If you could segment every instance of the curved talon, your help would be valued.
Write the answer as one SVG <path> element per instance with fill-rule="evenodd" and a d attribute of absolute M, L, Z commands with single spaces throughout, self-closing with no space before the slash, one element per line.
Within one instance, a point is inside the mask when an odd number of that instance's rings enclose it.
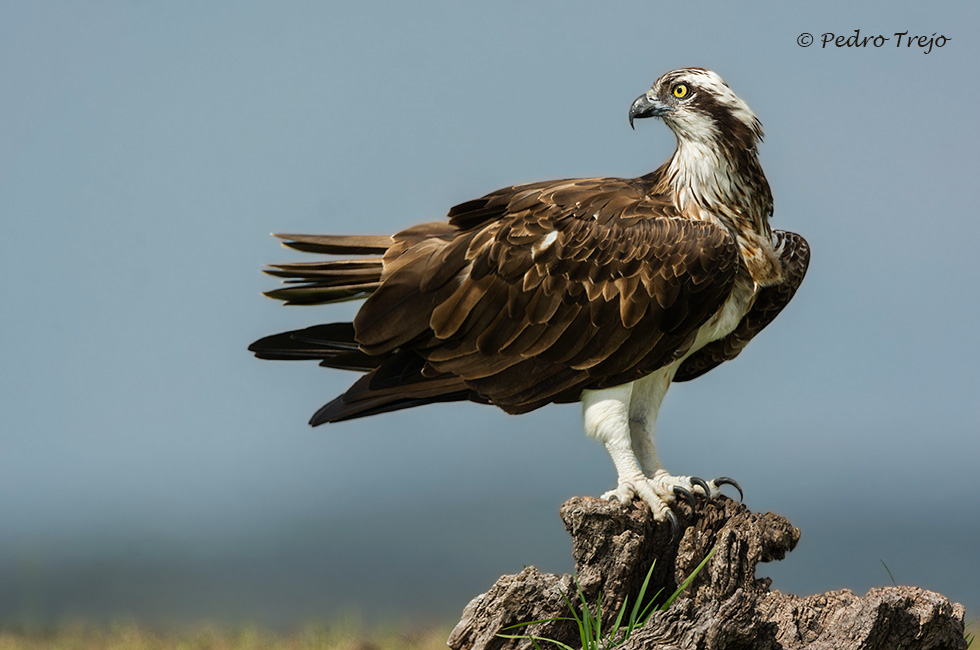
<path fill-rule="evenodd" d="M 676 515 L 669 509 L 667 509 L 667 516 L 670 522 L 672 530 L 670 543 L 672 543 L 679 539 L 680 533 L 680 526 L 679 521 Z"/>
<path fill-rule="evenodd" d="M 673 489 L 675 496 L 682 497 L 687 500 L 691 507 L 692 511 L 695 509 L 695 502 L 694 495 L 690 491 L 683 487 L 679 486 L 674 486 Z"/>
<path fill-rule="evenodd" d="M 707 482 L 700 478 L 696 477 L 691 477 L 690 482 L 694 485 L 700 487 L 704 492 L 707 501 L 709 502 L 712 500 L 710 487 Z"/>
<path fill-rule="evenodd" d="M 727 477 L 720 477 L 713 480 L 714 484 L 719 487 L 722 485 L 727 484 L 732 485 L 738 491 L 740 496 L 739 503 L 743 501 L 744 497 L 743 492 L 740 486 L 734 479 Z"/>

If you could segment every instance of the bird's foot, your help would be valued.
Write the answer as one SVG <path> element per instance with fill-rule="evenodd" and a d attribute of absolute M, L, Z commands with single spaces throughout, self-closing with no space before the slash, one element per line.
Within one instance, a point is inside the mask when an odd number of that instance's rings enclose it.
<path fill-rule="evenodd" d="M 681 498 L 688 502 L 693 510 L 695 506 L 694 494 L 703 494 L 708 501 L 720 495 L 720 485 L 730 484 L 738 490 L 741 499 L 742 491 L 737 482 L 727 477 L 720 477 L 711 481 L 706 481 L 698 477 L 674 476 L 661 469 L 656 472 L 652 478 L 646 476 L 625 478 L 621 477 L 617 488 L 602 495 L 604 499 L 618 501 L 623 504 L 628 504 L 635 497 L 641 498 L 651 509 L 655 520 L 659 522 L 669 521 L 672 526 L 674 538 L 679 535 L 679 522 L 669 506 Z"/>

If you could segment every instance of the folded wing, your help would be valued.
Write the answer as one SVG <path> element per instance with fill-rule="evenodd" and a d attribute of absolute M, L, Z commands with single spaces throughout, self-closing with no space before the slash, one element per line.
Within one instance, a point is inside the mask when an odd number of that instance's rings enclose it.
<path fill-rule="evenodd" d="M 354 291 L 373 285 L 351 328 L 309 329 L 283 335 L 295 343 L 278 358 L 319 358 L 324 365 L 367 371 L 348 391 L 316 413 L 313 423 L 336 421 L 438 401 L 467 400 L 494 404 L 511 413 L 525 412 L 552 402 L 577 402 L 583 390 L 619 385 L 639 378 L 685 355 L 700 327 L 718 310 L 730 293 L 740 264 L 736 244 L 726 229 L 681 217 L 641 179 L 580 179 L 508 188 L 453 208 L 447 230 L 430 228 L 389 238 L 381 270 L 371 266 L 372 278 L 361 273 L 363 261 L 350 268 Z M 296 287 L 280 291 L 322 290 L 332 300 L 338 289 L 322 278 L 309 278 L 313 288 Z M 356 254 L 379 242 L 359 240 Z M 339 253 L 333 240 L 320 244 Z M 320 336 L 324 344 L 318 357 L 315 342 Z"/>

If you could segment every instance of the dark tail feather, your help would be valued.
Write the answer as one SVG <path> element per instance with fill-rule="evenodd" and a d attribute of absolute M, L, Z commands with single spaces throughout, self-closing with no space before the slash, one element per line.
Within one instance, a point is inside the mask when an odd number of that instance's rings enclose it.
<path fill-rule="evenodd" d="M 364 298 L 370 295 L 381 286 L 381 282 L 375 282 L 336 286 L 331 286 L 320 283 L 308 283 L 301 286 L 284 288 L 265 292 L 266 296 L 284 301 L 288 305 L 310 305 L 340 302 Z"/>
<path fill-rule="evenodd" d="M 275 234 L 274 236 L 284 240 L 284 245 L 304 252 L 340 255 L 357 255 L 372 254 L 381 255 L 393 244 L 392 236 L 377 235 L 313 235 Z"/>
<path fill-rule="evenodd" d="M 291 286 L 266 292 L 267 296 L 293 304 L 309 305 L 339 302 L 366 298 L 380 287 L 384 269 L 382 257 L 393 248 L 393 257 L 416 243 L 431 238 L 450 236 L 456 230 L 448 222 L 431 222 L 411 227 L 391 236 L 379 235 L 317 235 L 277 234 L 286 247 L 305 252 L 330 255 L 357 256 L 372 255 L 377 257 L 356 257 L 351 259 L 271 265 L 265 272 L 284 279 L 284 283 Z"/>
<path fill-rule="evenodd" d="M 264 272 L 270 275 L 281 277 L 293 282 L 308 281 L 337 284 L 347 284 L 377 281 L 382 271 L 382 260 L 378 258 L 362 258 L 313 262 L 305 262 L 285 264 L 272 264 Z"/>
<path fill-rule="evenodd" d="M 324 406 L 314 415 L 310 422 L 314 426 L 328 422 L 336 422 L 434 403 L 461 401 L 487 402 L 467 387 L 462 379 L 454 375 L 444 374 L 431 377 L 424 375 L 425 361 L 414 354 L 405 352 L 393 355 L 377 368 L 362 377 L 349 388 L 347 392 Z"/>
<path fill-rule="evenodd" d="M 370 356 L 360 350 L 354 338 L 354 328 L 352 323 L 342 322 L 311 327 L 267 336 L 252 343 L 249 348 L 258 358 L 276 360 L 318 360 L 322 366 L 348 370 L 371 371 L 381 365 L 389 357 L 385 356 Z"/>
<path fill-rule="evenodd" d="M 267 292 L 264 295 L 293 304 L 309 305 L 339 302 L 364 298 L 373 293 L 380 285 L 383 272 L 383 262 L 381 257 L 270 265 L 264 272 L 284 279 L 284 283 L 290 286 Z M 306 252 L 337 255 L 383 255 L 393 243 L 392 237 L 386 236 L 275 235 L 287 240 L 283 245 Z"/>
<path fill-rule="evenodd" d="M 424 360 L 412 353 L 394 352 L 368 356 L 358 345 L 353 324 L 348 322 L 316 326 L 268 336 L 253 343 L 249 348 L 258 358 L 282 360 L 318 360 L 322 366 L 360 371 L 366 373 L 343 395 L 321 408 L 310 421 L 312 425 L 342 421 L 432 403 L 468 400 L 483 403 L 488 402 L 468 388 L 462 379 L 449 375 L 427 376 L 423 374 Z M 413 245 L 428 238 L 451 236 L 457 229 L 446 221 L 418 225 L 390 236 L 275 235 L 285 240 L 284 245 L 299 251 L 322 254 L 352 256 L 348 259 L 272 265 L 264 272 L 284 279 L 285 287 L 264 294 L 292 304 L 321 304 L 364 298 L 375 292 L 381 285 L 384 272 L 384 254 L 393 259 Z"/>
<path fill-rule="evenodd" d="M 327 423 L 333 423 L 435 403 L 440 403 L 458 401 L 474 401 L 470 391 L 463 390 L 451 393 L 444 393 L 427 397 L 411 397 L 383 398 L 363 400 L 352 403 L 347 403 L 344 395 L 338 397 L 318 410 L 311 419 L 309 425 L 316 426 Z"/>

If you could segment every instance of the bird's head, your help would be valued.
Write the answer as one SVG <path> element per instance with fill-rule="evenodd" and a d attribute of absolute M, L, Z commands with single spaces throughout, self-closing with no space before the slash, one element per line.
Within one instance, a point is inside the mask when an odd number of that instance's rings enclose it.
<path fill-rule="evenodd" d="M 717 74 L 709 70 L 698 68 L 683 68 L 663 74 L 649 90 L 634 101 L 629 111 L 629 120 L 632 127 L 634 119 L 649 117 L 661 117 L 672 130 L 681 144 L 689 142 L 716 147 L 725 145 L 745 150 L 752 150 L 763 135 L 760 121 L 744 101 L 737 96 Z"/>

